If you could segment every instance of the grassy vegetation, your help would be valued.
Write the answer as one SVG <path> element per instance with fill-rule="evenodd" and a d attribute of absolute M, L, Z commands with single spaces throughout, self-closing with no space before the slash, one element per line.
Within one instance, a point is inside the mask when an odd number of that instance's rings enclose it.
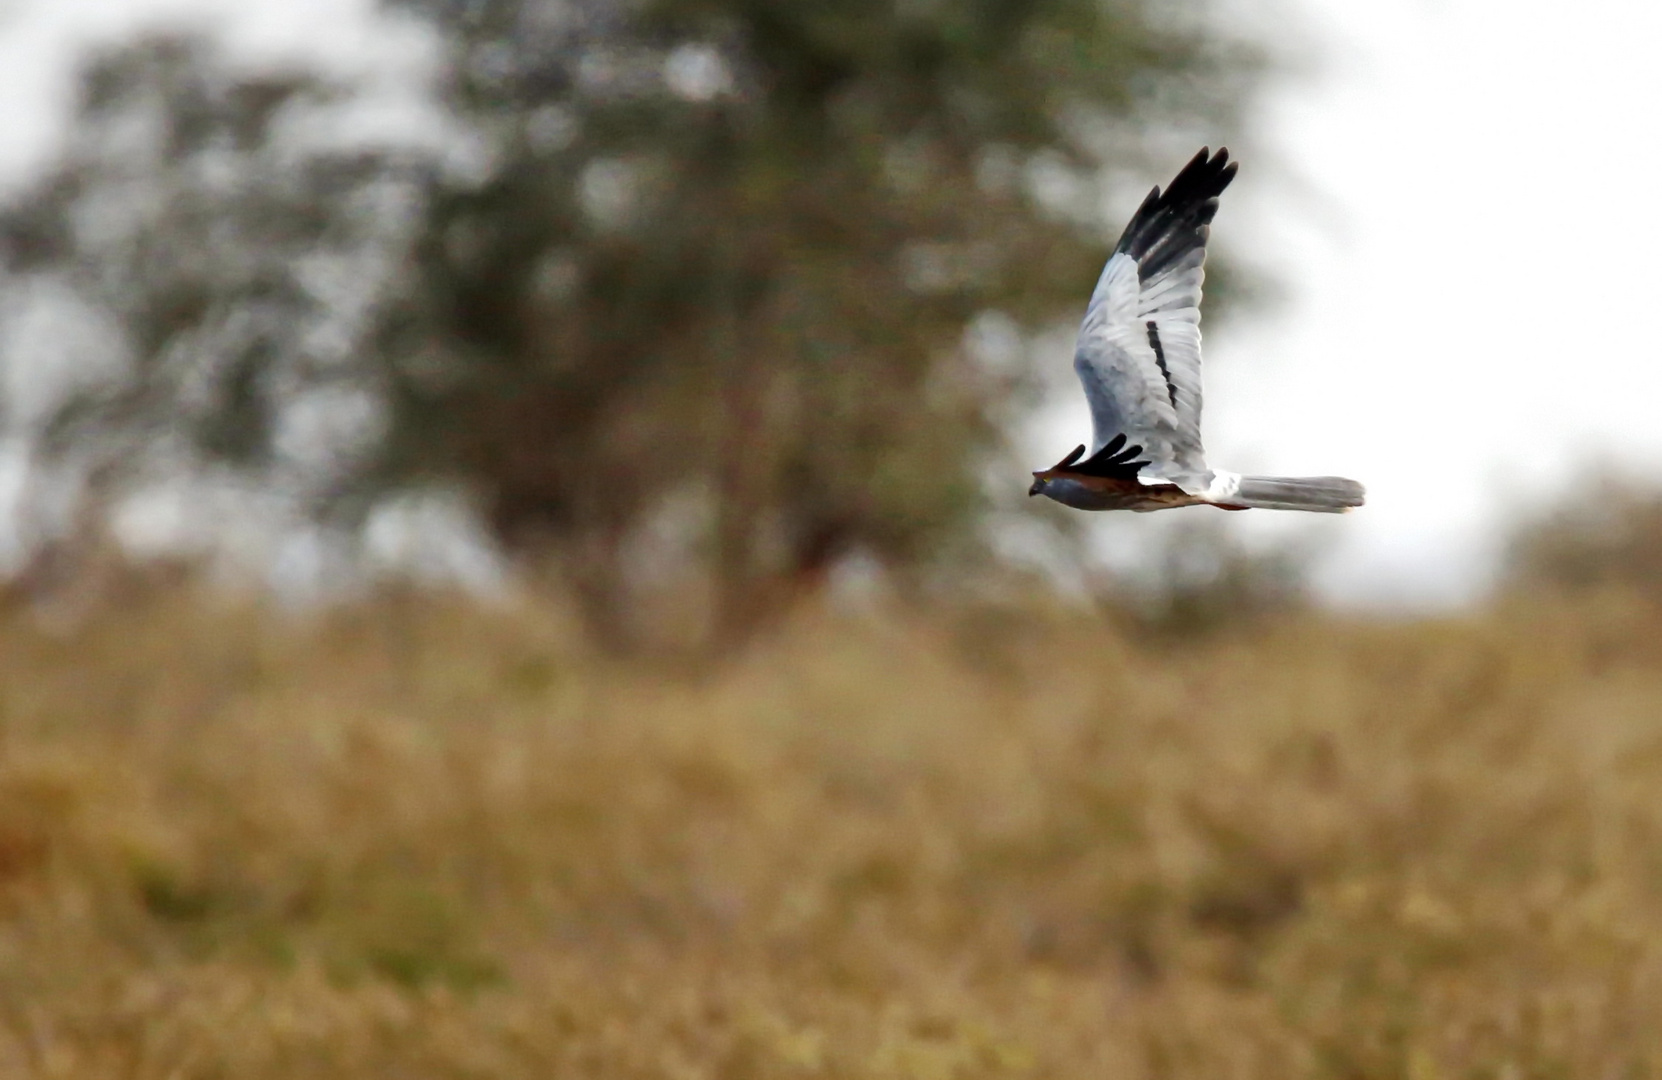
<path fill-rule="evenodd" d="M 1467 619 L 1381 627 L 1302 615 L 1250 633 L 1148 650 L 1081 616 L 990 610 L 915 617 L 809 613 L 724 672 L 697 682 L 651 677 L 587 657 L 550 613 L 392 599 L 310 622 L 185 591 L 134 597 L 68 627 L 0 612 L 0 1075 L 134 1077 L 819 1077 L 1412 1078 L 1651 1077 L 1662 1067 L 1662 614 L 1618 595 L 1511 609 Z"/>

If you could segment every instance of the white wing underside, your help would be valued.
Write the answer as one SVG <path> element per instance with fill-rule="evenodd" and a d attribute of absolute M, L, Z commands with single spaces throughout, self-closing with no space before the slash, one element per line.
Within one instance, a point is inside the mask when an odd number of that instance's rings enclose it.
<path fill-rule="evenodd" d="M 1200 433 L 1201 397 L 1200 306 L 1205 248 L 1200 246 L 1147 281 L 1140 281 L 1137 261 L 1123 251 L 1110 258 L 1092 295 L 1076 346 L 1075 366 L 1090 405 L 1093 422 L 1092 455 L 1118 434 L 1143 447 L 1140 459 L 1149 462 L 1138 478 L 1146 484 L 1172 483 L 1192 494 L 1206 493 L 1214 478 L 1205 463 Z"/>
<path fill-rule="evenodd" d="M 1337 512 L 1363 503 L 1362 485 L 1340 477 L 1247 477 L 1207 467 L 1200 432 L 1202 405 L 1200 311 L 1206 246 L 1220 197 L 1238 171 L 1227 150 L 1202 148 L 1164 189 L 1152 189 L 1123 231 L 1090 299 L 1076 345 L 1075 366 L 1092 412 L 1093 433 L 1089 456 L 1080 447 L 1051 470 L 1042 471 L 1031 491 L 1083 509 L 1150 509 L 1204 502 L 1235 509 L 1252 508 Z M 1053 477 L 1070 480 L 1069 469 L 1082 478 L 1124 483 L 1134 477 L 1145 485 L 1173 484 L 1192 498 L 1126 498 L 1127 489 L 1108 482 L 1098 492 L 1076 478 L 1072 486 L 1052 495 L 1047 486 Z"/>

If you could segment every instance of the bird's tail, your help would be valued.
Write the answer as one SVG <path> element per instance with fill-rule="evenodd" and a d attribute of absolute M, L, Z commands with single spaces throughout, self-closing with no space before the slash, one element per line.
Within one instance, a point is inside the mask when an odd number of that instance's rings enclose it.
<path fill-rule="evenodd" d="M 1341 513 L 1364 504 L 1365 489 L 1359 482 L 1339 477 L 1278 477 L 1242 476 L 1235 491 L 1217 500 L 1218 504 L 1228 507 L 1257 508 L 1332 513 Z"/>

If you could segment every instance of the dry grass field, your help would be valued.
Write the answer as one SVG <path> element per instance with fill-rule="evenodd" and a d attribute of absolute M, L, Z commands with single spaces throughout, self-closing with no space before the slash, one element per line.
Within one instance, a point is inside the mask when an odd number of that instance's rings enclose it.
<path fill-rule="evenodd" d="M 586 656 L 550 613 L 393 598 L 310 621 L 182 591 L 127 600 L 71 625 L 0 612 L 0 1077 L 845 1078 L 1087 1077 L 1276 1080 L 1662 1077 L 1662 614 L 1620 596 L 1407 625 L 1372 625 L 1313 615 L 1197 642 L 1144 647 L 1083 616 L 987 610 L 920 616 L 807 614 L 721 672 L 698 680 L 641 674 Z"/>

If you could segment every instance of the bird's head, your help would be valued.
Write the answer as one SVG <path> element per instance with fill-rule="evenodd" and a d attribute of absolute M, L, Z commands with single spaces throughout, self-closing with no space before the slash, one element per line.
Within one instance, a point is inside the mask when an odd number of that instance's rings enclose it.
<path fill-rule="evenodd" d="M 1036 472 L 1033 474 L 1035 478 L 1029 489 L 1028 493 L 1030 497 L 1042 494 L 1051 481 L 1049 476 L 1047 476 L 1048 470 L 1044 472 Z"/>

